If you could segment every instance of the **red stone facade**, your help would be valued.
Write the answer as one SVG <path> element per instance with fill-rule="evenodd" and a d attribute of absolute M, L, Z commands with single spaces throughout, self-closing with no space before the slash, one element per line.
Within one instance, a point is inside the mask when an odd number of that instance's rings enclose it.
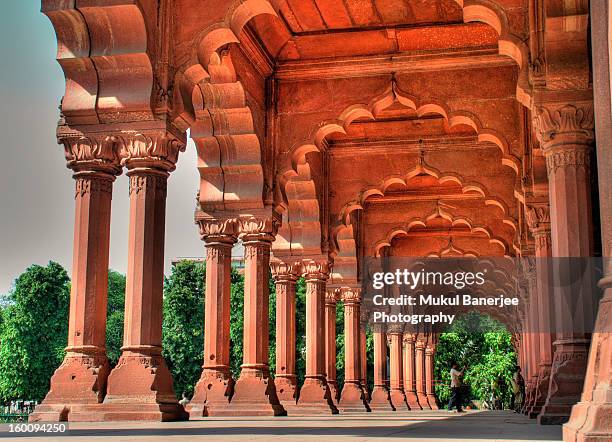
<path fill-rule="evenodd" d="M 57 30 L 59 62 L 67 80 L 58 137 L 76 181 L 74 253 L 69 339 L 65 361 L 52 378 L 49 393 L 32 420 L 187 419 L 211 415 L 276 415 L 388 410 L 436 409 L 433 372 L 437 336 L 394 329 L 374 331 L 374 390 L 368 392 L 362 321 L 359 265 L 366 256 L 586 257 L 612 254 L 610 59 L 609 1 L 503 0 L 338 1 L 334 0 L 160 0 L 42 0 L 42 9 Z M 535 265 L 524 288 L 529 307 L 521 323 L 510 325 L 529 390 L 523 411 L 543 424 L 567 422 L 563 435 L 568 442 L 612 438 L 611 268 L 600 282 L 605 294 L 598 306 L 594 299 L 570 319 L 580 325 L 596 320 L 595 333 L 535 333 L 567 319 L 567 312 L 551 301 L 560 288 L 551 289 L 549 268 Z M 161 322 L 166 184 L 189 134 L 197 146 L 200 183 L 195 217 L 207 254 L 205 357 L 202 374 L 188 411 L 178 404 L 161 351 Z M 120 363 L 111 372 L 105 353 L 106 285 L 113 181 L 125 169 L 130 181 L 130 203 L 125 340 Z M 240 241 L 245 248 L 244 361 L 238 380 L 229 373 L 229 272 L 232 247 Z M 305 385 L 298 385 L 295 370 L 295 281 L 302 276 L 307 280 L 307 364 Z M 273 375 L 268 367 L 268 283 L 271 272 L 277 287 L 277 370 Z M 338 301 L 345 304 L 345 385 L 340 392 L 336 381 L 335 312 Z M 593 207 L 599 207 L 600 219 L 593 218 Z M 592 181 L 596 163 L 599 182 Z"/>

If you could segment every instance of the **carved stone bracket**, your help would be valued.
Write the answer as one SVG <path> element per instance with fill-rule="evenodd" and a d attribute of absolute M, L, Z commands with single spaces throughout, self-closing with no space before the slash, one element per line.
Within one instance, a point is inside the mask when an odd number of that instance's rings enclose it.
<path fill-rule="evenodd" d="M 100 172 L 115 176 L 121 174 L 121 167 L 119 157 L 119 146 L 114 137 L 107 134 L 86 134 L 72 130 L 66 127 L 60 127 L 58 130 L 58 143 L 63 145 L 67 166 L 76 173 L 93 171 Z"/>
<path fill-rule="evenodd" d="M 186 145 L 181 136 L 167 130 L 147 130 L 145 131 L 136 131 L 130 132 L 124 131 L 116 135 L 116 139 L 120 146 L 121 164 L 131 169 L 140 167 L 160 169 L 169 172 L 175 169 L 178 158 L 179 152 L 184 151 Z"/>
<path fill-rule="evenodd" d="M 308 259 L 303 261 L 302 266 L 303 276 L 307 279 L 317 279 L 325 281 L 329 278 L 330 266 L 328 260 L 322 260 Z"/>

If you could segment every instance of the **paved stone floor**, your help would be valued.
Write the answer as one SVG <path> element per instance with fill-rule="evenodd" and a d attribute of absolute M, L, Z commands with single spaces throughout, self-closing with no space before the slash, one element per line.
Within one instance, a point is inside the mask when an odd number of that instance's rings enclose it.
<path fill-rule="evenodd" d="M 34 440 L 56 440 L 81 441 L 104 440 L 123 441 L 148 440 L 163 441 L 176 440 L 189 441 L 193 440 L 212 441 L 304 441 L 319 440 L 323 442 L 352 440 L 363 441 L 405 440 L 410 441 L 439 442 L 490 441 L 501 442 L 544 441 L 561 441 L 561 426 L 541 426 L 523 416 L 503 411 L 469 412 L 459 415 L 444 411 L 430 412 L 393 413 L 343 414 L 339 416 L 319 417 L 306 417 L 254 418 L 242 420 L 222 418 L 210 418 L 200 421 L 161 423 L 142 423 L 138 422 L 110 423 L 71 424 L 69 432 L 62 438 L 45 436 L 37 437 L 18 437 L 19 441 Z M 0 440 L 16 435 L 2 432 Z"/>

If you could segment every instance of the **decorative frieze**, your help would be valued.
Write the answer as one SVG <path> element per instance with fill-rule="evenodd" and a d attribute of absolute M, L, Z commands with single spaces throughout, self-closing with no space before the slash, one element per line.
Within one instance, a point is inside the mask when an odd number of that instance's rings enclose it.
<path fill-rule="evenodd" d="M 129 188 L 129 194 L 132 195 L 133 193 L 138 194 L 146 190 L 153 189 L 162 193 L 165 199 L 167 191 L 167 176 L 149 173 L 139 173 L 130 175 Z"/>
<path fill-rule="evenodd" d="M 100 192 L 112 194 L 113 181 L 114 177 L 107 175 L 76 175 L 75 190 L 75 198 L 84 196 L 90 194 Z"/>

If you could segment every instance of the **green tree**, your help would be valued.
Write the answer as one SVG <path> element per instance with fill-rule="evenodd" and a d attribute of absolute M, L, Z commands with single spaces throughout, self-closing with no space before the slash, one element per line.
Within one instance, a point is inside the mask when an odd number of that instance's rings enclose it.
<path fill-rule="evenodd" d="M 231 278 L 230 323 L 230 369 L 234 379 L 238 379 L 243 359 L 243 330 L 244 308 L 244 277 L 232 268 Z"/>
<path fill-rule="evenodd" d="M 466 365 L 467 369 L 464 374 L 464 381 L 469 387 L 470 395 L 469 399 L 482 401 L 490 399 L 492 383 L 498 382 L 500 395 L 505 404 L 509 403 L 510 397 L 510 381 L 516 362 L 516 356 L 511 343 L 511 335 L 503 324 L 487 316 L 473 312 L 457 319 L 446 333 L 440 335 L 436 349 L 435 366 L 435 379 L 441 381 L 435 387 L 437 396 L 442 404 L 448 402 L 450 394 L 450 368 L 452 362 L 456 362 L 460 367 Z"/>
<path fill-rule="evenodd" d="M 125 297 L 126 279 L 125 275 L 109 269 L 108 282 L 108 296 L 107 313 L 106 336 L 106 347 L 109 360 L 112 366 L 116 365 L 121 353 L 121 348 L 123 340 Z"/>
<path fill-rule="evenodd" d="M 204 305 L 204 295 L 203 290 L 205 273 L 204 264 L 191 261 L 181 261 L 173 266 L 171 276 L 165 280 L 164 295 L 163 342 L 163 355 L 172 373 L 175 391 L 179 398 L 184 391 L 189 395 L 193 394 L 194 387 L 200 376 L 203 359 Z"/>
<path fill-rule="evenodd" d="M 67 340 L 68 316 L 70 297 L 69 279 L 65 269 L 57 263 L 51 261 L 47 266 L 33 265 L 17 278 L 14 287 L 8 295 L 9 304 L 4 312 L 5 320 L 0 339 L 0 400 L 5 401 L 21 399 L 41 400 L 47 392 L 51 376 L 62 361 Z"/>

